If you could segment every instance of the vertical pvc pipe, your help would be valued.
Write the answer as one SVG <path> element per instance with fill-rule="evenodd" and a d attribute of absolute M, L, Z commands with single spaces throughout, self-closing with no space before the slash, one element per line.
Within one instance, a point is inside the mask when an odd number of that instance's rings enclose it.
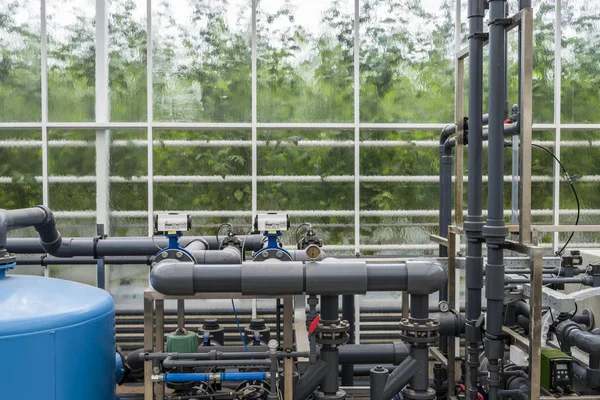
<path fill-rule="evenodd" d="M 339 375 L 339 356 L 337 347 L 326 344 L 324 344 L 321 349 L 320 354 L 321 360 L 327 363 L 327 372 L 325 375 L 321 384 L 321 391 L 326 395 L 335 395 L 339 389 L 339 383 L 338 379 Z M 339 300 L 338 296 L 321 296 L 321 320 L 323 324 L 332 323 L 336 323 L 339 319 Z"/>
<path fill-rule="evenodd" d="M 354 295 L 343 295 L 342 298 L 342 319 L 347 320 L 349 325 L 349 329 L 348 334 L 349 335 L 348 344 L 354 344 L 354 330 L 355 308 Z M 353 386 L 354 379 L 354 364 L 342 365 L 342 386 Z"/>
<path fill-rule="evenodd" d="M 504 207 L 504 183 L 503 179 L 504 165 L 504 94 L 506 74 L 504 70 L 506 66 L 505 27 L 500 21 L 505 17 L 505 0 L 491 0 L 490 5 L 489 46 L 489 78 L 488 163 L 488 217 L 484 230 L 487 246 L 486 291 L 487 305 L 486 353 L 488 358 L 488 377 L 489 399 L 494 400 L 498 399 L 498 392 L 500 385 L 500 362 L 503 357 L 502 327 L 503 317 L 504 284 L 503 280 L 504 272 L 503 244 L 508 231 L 505 225 L 503 213 Z"/>
<path fill-rule="evenodd" d="M 469 114 L 468 126 L 469 130 L 468 183 L 468 215 L 463 225 L 467 238 L 466 281 L 466 298 L 467 302 L 466 319 L 467 360 L 469 379 L 469 388 L 468 399 L 477 400 L 478 394 L 477 388 L 479 361 L 479 355 L 482 341 L 480 329 L 475 325 L 481 314 L 481 290 L 483 283 L 482 232 L 483 228 L 482 205 L 482 136 L 483 126 L 481 117 L 482 113 L 483 69 L 483 30 L 484 4 L 483 0 L 469 0 L 468 5 L 469 35 Z"/>

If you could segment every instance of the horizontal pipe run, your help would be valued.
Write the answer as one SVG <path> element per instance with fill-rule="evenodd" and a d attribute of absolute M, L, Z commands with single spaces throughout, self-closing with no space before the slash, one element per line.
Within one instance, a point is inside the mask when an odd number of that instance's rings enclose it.
<path fill-rule="evenodd" d="M 159 377 L 159 381 L 175 383 L 194 382 L 214 382 L 256 380 L 264 380 L 269 379 L 270 374 L 266 372 L 225 372 L 221 373 L 166 373 Z"/>
<path fill-rule="evenodd" d="M 94 257 L 117 256 L 147 256 L 154 255 L 168 246 L 168 238 L 162 237 L 119 237 L 97 238 L 93 237 L 85 238 L 63 238 L 60 246 L 53 255 L 59 257 L 72 257 L 81 256 Z M 6 247 L 11 253 L 24 254 L 38 254 L 47 253 L 39 239 L 33 238 L 7 238 Z M 179 243 L 183 248 L 194 241 L 199 240 L 208 243 L 208 250 L 218 250 L 221 241 L 226 236 L 215 237 L 217 236 L 184 236 L 179 239 Z M 245 245 L 246 250 L 255 251 L 262 248 L 263 235 L 237 236 Z"/>
<path fill-rule="evenodd" d="M 369 291 L 404 291 L 411 294 L 432 294 L 444 285 L 447 280 L 446 273 L 437 261 L 429 260 L 414 260 L 396 264 L 369 264 L 365 262 L 347 262 L 337 261 L 268 263 L 262 262 L 248 262 L 232 265 L 202 265 L 189 262 L 161 261 L 151 272 L 150 281 L 155 290 L 166 295 L 192 295 L 196 293 L 238 293 L 256 296 L 264 295 L 268 296 L 305 294 L 333 295 L 346 294 L 363 294 Z"/>
<path fill-rule="evenodd" d="M 342 365 L 355 364 L 359 365 L 372 364 L 385 364 L 398 365 L 409 356 L 409 349 L 407 345 L 401 342 L 394 342 L 392 343 L 370 344 L 349 344 L 339 347 L 339 363 Z M 233 352 L 238 355 L 245 354 L 243 346 L 219 346 L 215 348 L 214 346 L 199 346 L 198 351 L 200 353 L 208 354 L 216 351 L 216 359 L 230 357 L 228 353 Z M 250 354 L 255 358 L 267 358 L 268 346 L 249 346 Z M 145 359 L 153 359 L 154 355 L 159 357 L 155 359 L 165 359 L 168 353 L 151 353 L 146 355 L 142 354 Z M 301 353 L 295 352 L 290 355 L 293 357 L 305 357 Z M 440 321 L 440 326 L 446 326 L 444 322 Z M 198 357 L 197 359 L 210 359 L 208 358 Z M 282 353 L 284 355 L 289 357 L 288 353 Z"/>
<path fill-rule="evenodd" d="M 75 257 L 69 258 L 49 256 L 42 255 L 35 257 L 29 257 L 17 256 L 16 261 L 18 265 L 35 265 L 39 266 L 60 265 L 97 265 L 98 259 L 90 257 Z M 154 256 L 110 256 L 108 257 L 104 257 L 105 264 L 122 265 L 151 265 L 154 259 Z"/>
<path fill-rule="evenodd" d="M 259 360 L 248 359 L 238 360 L 174 360 L 168 357 L 162 362 L 163 368 L 169 369 L 183 367 L 225 367 L 242 366 L 265 367 L 269 367 L 271 363 L 271 359 Z"/>
<path fill-rule="evenodd" d="M 545 284 L 566 284 L 571 283 L 580 284 L 588 286 L 591 286 L 593 283 L 592 277 L 588 276 L 584 276 L 582 277 L 560 278 L 543 278 L 542 283 Z M 505 278 L 505 284 L 523 284 L 530 283 L 530 279 L 526 278 Z"/>

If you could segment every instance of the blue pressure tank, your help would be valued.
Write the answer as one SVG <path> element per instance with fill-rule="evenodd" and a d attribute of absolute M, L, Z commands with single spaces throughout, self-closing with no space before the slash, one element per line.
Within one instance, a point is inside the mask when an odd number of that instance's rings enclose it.
<path fill-rule="evenodd" d="M 0 281 L 0 351 L 2 366 L 0 370 L 0 399 L 89 400 L 115 400 L 115 324 L 114 303 L 108 292 L 86 285 L 64 280 L 31 276 L 8 275 Z"/>

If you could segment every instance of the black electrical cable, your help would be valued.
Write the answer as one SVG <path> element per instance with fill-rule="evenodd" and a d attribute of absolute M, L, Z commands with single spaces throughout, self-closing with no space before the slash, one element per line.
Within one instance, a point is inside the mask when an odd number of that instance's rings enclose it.
<path fill-rule="evenodd" d="M 311 224 L 309 223 L 301 223 L 296 229 L 294 235 L 296 244 L 300 243 L 299 242 L 298 235 L 300 228 L 304 227 L 308 228 L 307 229 L 308 232 L 311 228 Z"/>
<path fill-rule="evenodd" d="M 564 176 L 566 180 L 569 184 L 573 192 L 576 201 L 577 207 L 577 214 L 576 218 L 575 225 L 578 225 L 580 217 L 580 202 L 575 188 L 572 181 L 571 177 L 562 163 L 552 152 L 545 147 L 536 144 L 532 144 L 532 146 L 543 150 L 550 155 L 553 159 L 557 161 L 561 168 L 563 172 Z M 575 232 L 571 232 L 567 240 L 560 250 L 555 253 L 558 255 L 562 255 L 567 246 L 570 242 Z"/>
<path fill-rule="evenodd" d="M 217 245 L 219 242 L 219 238 L 218 236 L 220 231 L 223 226 L 228 226 L 231 230 L 233 227 L 234 226 L 230 223 L 221 223 L 218 227 L 216 231 L 216 237 Z"/>

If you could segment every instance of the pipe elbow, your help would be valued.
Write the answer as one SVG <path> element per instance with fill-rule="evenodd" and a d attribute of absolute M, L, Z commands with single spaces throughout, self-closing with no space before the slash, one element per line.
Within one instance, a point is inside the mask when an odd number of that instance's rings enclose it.
<path fill-rule="evenodd" d="M 407 287 L 406 292 L 410 294 L 415 294 L 428 295 L 437 291 L 445 285 L 447 281 L 447 276 L 442 266 L 438 261 L 428 260 L 411 260 L 406 261 L 407 275 Z"/>
<path fill-rule="evenodd" d="M 167 295 L 194 295 L 194 263 L 190 262 L 180 262 L 169 260 L 157 264 L 152 270 L 150 274 L 150 283 L 153 288 L 160 293 Z"/>
<path fill-rule="evenodd" d="M 52 211 L 47 207 L 42 205 L 36 206 L 45 212 L 45 218 L 39 223 L 34 226 L 40 237 L 40 241 L 42 246 L 46 252 L 52 255 L 56 254 L 60 248 L 62 243 L 62 238 L 56 227 L 56 223 Z"/>

